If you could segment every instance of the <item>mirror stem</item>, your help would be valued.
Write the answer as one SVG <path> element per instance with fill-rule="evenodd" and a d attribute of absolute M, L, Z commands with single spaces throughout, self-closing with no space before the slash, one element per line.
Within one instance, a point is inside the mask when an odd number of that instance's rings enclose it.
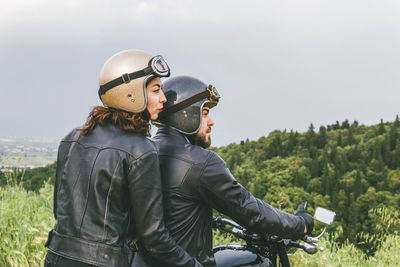
<path fill-rule="evenodd" d="M 321 234 L 316 237 L 316 239 L 317 239 L 321 238 L 324 233 L 326 232 L 327 226 L 326 224 Z"/>

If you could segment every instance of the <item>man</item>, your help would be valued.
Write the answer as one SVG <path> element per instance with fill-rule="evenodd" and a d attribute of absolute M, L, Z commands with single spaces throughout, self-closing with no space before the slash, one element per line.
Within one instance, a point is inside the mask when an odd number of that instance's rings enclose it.
<path fill-rule="evenodd" d="M 313 226 L 313 218 L 302 209 L 298 211 L 297 216 L 280 211 L 258 199 L 238 183 L 227 168 L 225 163 L 215 152 L 204 149 L 211 145 L 211 128 L 214 124 L 209 114 L 211 108 L 217 105 L 220 96 L 214 87 L 208 86 L 200 80 L 187 76 L 177 76 L 166 81 L 163 88 L 167 99 L 164 109 L 156 123 L 160 128 L 153 139 L 159 152 L 159 156 L 163 183 L 165 219 L 170 232 L 180 246 L 206 266 L 215 266 L 215 262 L 212 252 L 212 208 L 230 217 L 243 226 L 256 233 L 267 233 L 286 238 L 303 238 L 305 234 L 311 233 Z"/>

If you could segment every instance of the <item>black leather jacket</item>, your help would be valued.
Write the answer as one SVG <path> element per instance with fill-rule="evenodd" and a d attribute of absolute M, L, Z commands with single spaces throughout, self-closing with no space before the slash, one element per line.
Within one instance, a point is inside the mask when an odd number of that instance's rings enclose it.
<path fill-rule="evenodd" d="M 165 213 L 164 217 L 169 230 L 180 246 L 205 265 L 215 266 L 215 262 L 212 252 L 212 208 L 230 217 L 243 226 L 257 233 L 268 233 L 288 238 L 298 238 L 304 236 L 305 223 L 303 218 L 281 211 L 256 198 L 241 185 L 237 182 L 227 168 L 225 163 L 215 152 L 207 150 L 195 145 L 191 145 L 185 136 L 172 128 L 161 127 L 153 139 L 159 152 L 162 179 L 163 183 Z"/>
<path fill-rule="evenodd" d="M 50 233 L 47 245 L 52 252 L 68 258 L 100 266 L 130 266 L 138 248 L 145 247 L 150 254 L 164 262 L 180 266 L 195 266 L 196 262 L 189 254 L 176 244 L 165 227 L 163 216 L 162 195 L 158 156 L 153 143 L 141 134 L 126 132 L 112 125 L 96 126 L 90 134 L 82 137 L 77 141 L 78 133 L 75 129 L 61 141 L 58 153 L 54 198 L 54 213 L 56 220 L 54 228 Z"/>

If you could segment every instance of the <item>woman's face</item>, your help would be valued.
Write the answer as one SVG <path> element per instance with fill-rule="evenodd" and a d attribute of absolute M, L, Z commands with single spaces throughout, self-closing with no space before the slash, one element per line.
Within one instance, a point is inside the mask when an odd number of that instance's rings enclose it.
<path fill-rule="evenodd" d="M 162 111 L 163 105 L 166 101 L 166 98 L 162 90 L 162 83 L 159 77 L 158 77 L 151 79 L 147 84 L 146 91 L 147 89 L 147 110 L 150 116 L 151 121 L 152 120 L 156 120 L 158 118 L 158 114 Z"/>

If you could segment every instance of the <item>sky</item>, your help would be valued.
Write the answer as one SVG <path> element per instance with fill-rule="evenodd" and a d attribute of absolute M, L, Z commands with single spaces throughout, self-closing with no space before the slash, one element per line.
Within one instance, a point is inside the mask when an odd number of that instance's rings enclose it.
<path fill-rule="evenodd" d="M 191 75 L 215 86 L 222 96 L 219 105 L 209 113 L 215 122 L 212 134 L 213 146 L 221 146 L 247 139 L 255 140 L 275 130 L 306 132 L 311 122 L 316 128 L 348 120 L 370 125 L 393 120 L 400 111 L 400 1 L 394 0 L 220 0 L 129 0 L 0 0 L 0 137 L 49 137 L 62 138 L 73 128 L 83 124 L 91 108 L 101 104 L 97 96 L 99 73 L 102 65 L 112 55 L 122 50 L 137 49 L 163 55 L 170 66 L 173 75 Z"/>

